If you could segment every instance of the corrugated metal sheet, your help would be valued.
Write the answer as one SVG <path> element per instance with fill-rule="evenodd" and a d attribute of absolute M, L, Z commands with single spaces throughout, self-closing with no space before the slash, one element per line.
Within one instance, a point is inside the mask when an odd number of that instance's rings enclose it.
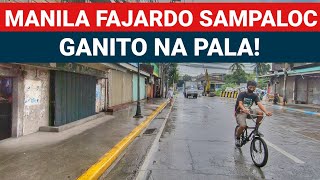
<path fill-rule="evenodd" d="M 133 78 L 132 80 L 133 84 L 132 88 L 133 96 L 133 101 L 137 101 L 138 100 L 137 93 L 138 80 L 138 76 L 137 74 L 133 74 Z M 140 77 L 140 100 L 146 98 L 146 90 L 145 77 L 141 76 Z"/>
<path fill-rule="evenodd" d="M 297 101 L 305 103 L 307 103 L 307 80 L 302 78 L 303 77 L 299 76 L 297 78 L 297 87 L 296 85 L 297 89 Z"/>
<path fill-rule="evenodd" d="M 286 93 L 287 102 L 289 103 L 293 103 L 293 99 L 294 99 L 293 95 L 295 82 L 295 77 L 287 77 Z"/>
<path fill-rule="evenodd" d="M 66 124 L 95 114 L 96 78 L 92 76 L 89 76 L 73 73 L 58 71 L 52 71 L 50 76 L 54 78 L 54 80 L 50 82 L 54 82 L 54 89 L 49 89 L 54 92 L 54 98 L 52 92 L 50 98 L 54 103 L 54 108 L 50 109 L 54 111 L 54 116 L 53 125 L 58 126 Z"/>
<path fill-rule="evenodd" d="M 319 105 L 320 103 L 320 79 L 318 78 L 309 78 L 308 81 L 308 103 L 312 104 L 316 104 Z"/>
<path fill-rule="evenodd" d="M 137 91 L 138 85 L 138 81 L 137 74 L 133 74 L 132 83 L 133 81 L 132 93 L 133 91 L 132 95 L 133 93 L 133 101 L 137 101 L 138 99 L 138 95 Z"/>
<path fill-rule="evenodd" d="M 140 75 L 140 97 L 141 99 L 145 99 L 146 97 L 146 90 L 145 77 L 141 77 Z"/>
<path fill-rule="evenodd" d="M 132 100 L 132 73 L 126 72 L 128 73 L 125 73 L 120 71 L 112 70 L 110 74 L 110 98 L 109 96 L 110 102 L 110 106 L 113 106 L 125 103 L 131 102 Z"/>

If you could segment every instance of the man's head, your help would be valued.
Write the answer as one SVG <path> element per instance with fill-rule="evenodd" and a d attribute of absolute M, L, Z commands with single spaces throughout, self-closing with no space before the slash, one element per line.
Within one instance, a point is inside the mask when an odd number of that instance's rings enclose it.
<path fill-rule="evenodd" d="M 249 93 L 253 93 L 255 91 L 257 84 L 255 81 L 248 81 L 247 84 L 247 90 Z"/>

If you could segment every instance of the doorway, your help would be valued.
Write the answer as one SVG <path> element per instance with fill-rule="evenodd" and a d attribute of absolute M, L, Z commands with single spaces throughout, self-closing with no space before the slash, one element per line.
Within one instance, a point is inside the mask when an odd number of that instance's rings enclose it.
<path fill-rule="evenodd" d="M 12 96 L 13 88 L 12 90 L 13 84 L 12 86 L 13 80 L 14 79 L 7 77 L 0 77 L 0 140 L 5 139 L 11 137 L 12 121 Z"/>

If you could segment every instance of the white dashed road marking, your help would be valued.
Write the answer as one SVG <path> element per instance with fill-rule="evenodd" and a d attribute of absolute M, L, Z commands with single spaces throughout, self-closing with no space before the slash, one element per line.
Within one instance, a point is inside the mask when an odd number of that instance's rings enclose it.
<path fill-rule="evenodd" d="M 289 158 L 295 162 L 299 164 L 303 164 L 304 162 L 296 157 L 292 155 L 284 150 L 278 147 L 265 139 L 264 139 L 267 144 L 276 150 Z"/>

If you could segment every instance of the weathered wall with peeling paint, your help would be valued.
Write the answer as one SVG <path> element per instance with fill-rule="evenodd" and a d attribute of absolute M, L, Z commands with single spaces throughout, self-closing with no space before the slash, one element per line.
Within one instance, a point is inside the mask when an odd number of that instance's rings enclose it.
<path fill-rule="evenodd" d="M 105 104 L 107 99 L 106 98 L 106 82 L 105 84 L 106 80 L 104 79 L 99 79 L 96 86 L 96 112 L 100 112 L 105 109 Z"/>
<path fill-rule="evenodd" d="M 33 133 L 38 131 L 41 126 L 49 126 L 49 70 L 44 70 L 28 67 L 27 66 L 25 70 L 24 81 L 24 93 L 23 91 L 24 96 L 23 119 L 23 123 L 22 134 L 25 135 Z"/>

